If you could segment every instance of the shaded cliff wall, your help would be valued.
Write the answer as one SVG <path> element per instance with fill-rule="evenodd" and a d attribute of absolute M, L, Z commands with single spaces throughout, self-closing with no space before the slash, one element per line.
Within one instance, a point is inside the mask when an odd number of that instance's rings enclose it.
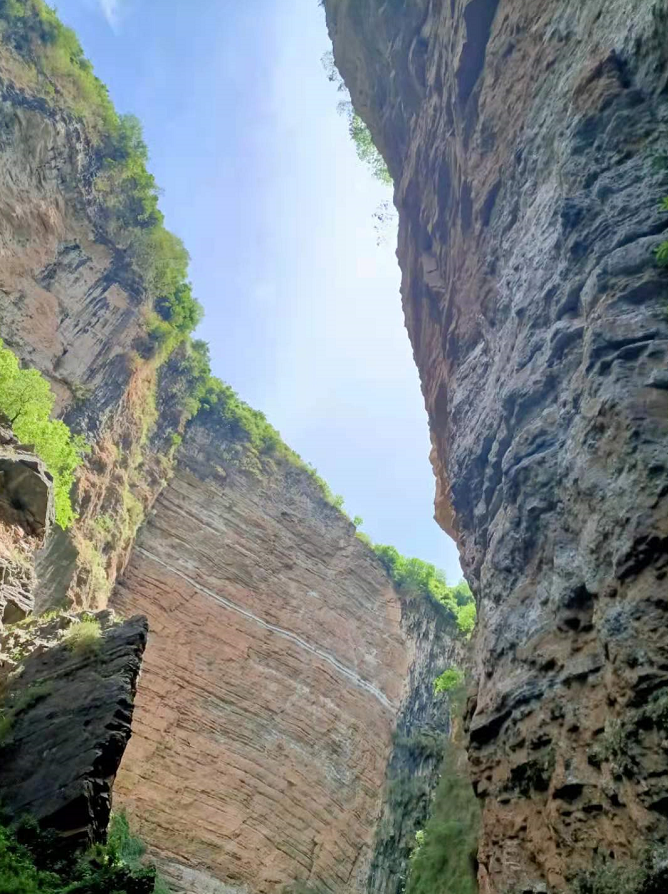
<path fill-rule="evenodd" d="M 400 603 L 383 569 L 344 516 L 325 501 L 309 475 L 281 461 L 257 476 L 236 469 L 224 459 L 224 441 L 215 424 L 197 423 L 190 428 L 180 452 L 177 473 L 158 500 L 111 600 L 122 613 L 146 612 L 153 629 L 138 698 L 134 737 L 119 776 L 117 792 L 134 817 L 166 876 L 181 890 L 274 890 L 297 879 L 329 891 L 362 891 L 365 881 L 394 725 L 412 655 L 402 631 Z"/>
<path fill-rule="evenodd" d="M 469 650 L 444 607 L 427 598 L 411 598 L 401 594 L 402 628 L 407 639 L 411 644 L 412 660 L 406 681 L 405 694 L 392 739 L 392 750 L 387 767 L 381 815 L 376 827 L 374 846 L 367 884 L 368 894 L 399 894 L 404 891 L 411 853 L 414 849 L 416 832 L 424 829 L 439 776 L 446 747 L 451 735 L 451 707 L 448 695 L 434 693 L 434 681 L 446 668 L 465 668 Z"/>
<path fill-rule="evenodd" d="M 465 570 L 478 596 L 477 697 L 470 705 L 470 756 L 477 791 L 484 803 L 480 880 L 484 892 L 562 890 L 598 853 L 622 861 L 647 842 L 667 840 L 668 756 L 659 746 L 666 734 L 666 570 L 668 546 L 666 445 L 668 434 L 666 276 L 652 258 L 668 222 L 658 203 L 668 190 L 665 173 L 653 164 L 666 145 L 667 22 L 665 3 L 652 0 L 552 0 L 539 4 L 514 0 L 410 0 L 406 4 L 325 0 L 337 64 L 395 179 L 404 310 L 431 423 L 437 519 L 458 540 Z"/>
<path fill-rule="evenodd" d="M 0 639 L 0 795 L 4 811 L 14 820 L 30 814 L 45 827 L 59 831 L 67 849 L 81 849 L 105 839 L 110 816 L 112 788 L 121 759 L 130 738 L 135 691 L 147 638 L 147 620 L 140 616 L 118 624 L 108 612 L 99 613 L 100 639 L 89 648 L 70 648 L 62 638 L 78 620 L 66 614 L 44 621 L 37 619 L 6 629 Z"/>

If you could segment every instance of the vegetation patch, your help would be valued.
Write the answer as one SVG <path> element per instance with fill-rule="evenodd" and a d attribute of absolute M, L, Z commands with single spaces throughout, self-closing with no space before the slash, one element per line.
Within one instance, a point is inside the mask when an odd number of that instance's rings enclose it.
<path fill-rule="evenodd" d="M 169 890 L 153 865 L 146 865 L 143 858 L 146 850 L 144 844 L 131 833 L 127 820 L 123 815 L 114 815 L 111 821 L 107 844 L 97 846 L 81 856 L 63 856 L 61 837 L 54 831 L 41 829 L 33 819 L 24 819 L 19 824 L 0 823 L 0 891 L 4 894 L 153 894 L 169 894 Z"/>
<path fill-rule="evenodd" d="M 349 92 L 336 66 L 333 53 L 329 52 L 323 56 L 322 63 L 329 81 L 336 85 L 338 91 L 342 96 L 337 107 L 340 114 L 346 117 L 350 136 L 353 141 L 359 159 L 368 166 L 374 177 L 384 183 L 391 185 L 393 181 L 384 159 L 375 144 L 367 126 L 354 109 Z"/>
<path fill-rule="evenodd" d="M 462 749 L 448 742 L 441 768 L 441 777 L 433 799 L 431 814 L 424 829 L 417 833 L 415 845 L 411 856 L 406 888 L 406 894 L 434 894 L 438 892 L 455 892 L 459 894 L 477 894 L 477 846 L 480 818 L 480 812 L 466 768 L 466 759 Z"/>
<path fill-rule="evenodd" d="M 668 889 L 668 849 L 656 847 L 647 849 L 637 861 L 620 864 L 608 859 L 598 859 L 592 869 L 580 875 L 574 885 L 574 894 L 627 894 L 664 894 Z"/>
<path fill-rule="evenodd" d="M 81 655 L 93 655 L 98 652 L 101 644 L 102 634 L 100 622 L 94 618 L 86 618 L 75 623 L 64 633 L 63 642 L 67 649 L 76 654 Z"/>
<path fill-rule="evenodd" d="M 7 416 L 18 439 L 24 444 L 33 445 L 37 453 L 43 460 L 54 479 L 54 489 L 56 521 L 63 528 L 68 528 L 75 518 L 70 496 L 76 470 L 88 448 L 81 436 L 73 435 L 65 423 L 50 418 L 55 398 L 47 381 L 36 369 L 21 369 L 16 356 L 0 341 L 0 411 Z"/>
<path fill-rule="evenodd" d="M 437 677 L 434 683 L 434 692 L 438 694 L 451 692 L 463 684 L 464 680 L 464 673 L 457 668 L 452 667 L 447 669 Z"/>
<path fill-rule="evenodd" d="M 425 597 L 446 609 L 451 619 L 455 621 L 460 634 L 468 638 L 474 629 L 476 618 L 476 608 L 474 599 L 468 584 L 463 580 L 455 586 L 448 586 L 444 573 L 433 565 L 416 558 L 408 558 L 401 555 L 395 547 L 384 545 L 373 545 L 374 550 L 396 587 L 405 594 Z"/>

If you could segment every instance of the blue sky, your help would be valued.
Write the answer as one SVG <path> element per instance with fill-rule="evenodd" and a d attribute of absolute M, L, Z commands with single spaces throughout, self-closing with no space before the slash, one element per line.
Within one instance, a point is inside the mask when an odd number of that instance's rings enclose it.
<path fill-rule="evenodd" d="M 364 529 L 373 539 L 437 564 L 453 583 L 460 577 L 456 548 L 433 520 L 433 478 L 430 466 L 427 421 L 401 309 L 394 233 L 379 247 L 372 214 L 390 194 L 358 160 L 336 106 L 339 96 L 326 78 L 320 59 L 330 48 L 322 9 L 312 0 L 58 0 L 58 12 L 76 31 L 99 76 L 106 82 L 119 111 L 136 113 L 143 122 L 153 170 L 164 192 L 161 203 L 169 227 L 182 237 L 192 256 L 191 279 L 207 314 L 199 334 L 210 343 L 214 372 L 232 385 L 249 404 L 263 410 L 293 448 L 315 466 L 335 492 L 344 495 L 349 514 L 364 517 Z"/>

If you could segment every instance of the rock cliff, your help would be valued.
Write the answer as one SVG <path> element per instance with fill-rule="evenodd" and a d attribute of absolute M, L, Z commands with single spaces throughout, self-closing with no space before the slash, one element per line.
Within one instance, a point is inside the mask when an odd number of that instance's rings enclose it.
<path fill-rule="evenodd" d="M 363 891 L 370 859 L 395 720 L 417 649 L 406 642 L 399 599 L 381 566 L 342 514 L 327 503 L 308 474 L 281 460 L 258 476 L 226 462 L 223 437 L 214 424 L 204 421 L 192 425 L 180 450 L 176 475 L 159 498 L 112 598 L 113 607 L 124 613 L 146 612 L 153 631 L 138 698 L 134 737 L 119 776 L 117 792 L 136 820 L 165 874 L 179 891 L 269 891 L 298 880 L 331 891 Z"/>
<path fill-rule="evenodd" d="M 80 519 L 67 534 L 56 528 L 37 561 L 39 583 L 34 597 L 40 610 L 70 602 L 82 608 L 103 608 L 117 573 L 126 562 L 136 529 L 170 472 L 171 436 L 181 430 L 186 418 L 184 387 L 174 389 L 174 374 L 179 365 L 179 352 L 161 367 L 148 342 L 146 320 L 152 301 L 121 236 L 107 225 L 95 179 L 101 168 L 100 150 L 83 121 L 70 111 L 63 101 L 54 101 L 54 85 L 40 84 L 31 66 L 5 43 L 0 43 L 0 257 L 0 336 L 21 360 L 46 375 L 56 396 L 56 412 L 76 431 L 84 434 L 92 450 L 77 483 L 75 505 Z M 154 426 L 158 410 L 163 414 L 163 429 Z M 181 385 L 188 382 L 188 373 L 181 371 Z"/>
<path fill-rule="evenodd" d="M 432 431 L 437 520 L 458 539 L 465 571 L 478 596 L 477 691 L 469 706 L 469 751 L 477 793 L 484 803 L 479 876 L 482 892 L 565 890 L 600 857 L 608 862 L 637 859 L 640 848 L 668 840 L 666 569 L 668 565 L 668 412 L 666 276 L 653 257 L 668 225 L 660 200 L 668 191 L 666 174 L 655 161 L 666 149 L 667 17 L 664 0 L 471 0 L 390 2 L 325 0 L 337 65 L 394 178 L 404 308 Z"/>
<path fill-rule="evenodd" d="M 90 645 L 67 641 L 67 631 L 77 628 L 79 619 L 66 615 L 42 621 L 36 618 L 17 627 L 9 627 L 0 639 L 0 689 L 2 693 L 0 736 L 0 788 L 3 810 L 15 819 L 28 815 L 61 834 L 65 849 L 80 849 L 104 839 L 109 821 L 113 782 L 130 736 L 135 691 L 147 637 L 146 618 L 138 617 L 116 624 L 108 613 L 99 613 L 100 637 Z"/>
<path fill-rule="evenodd" d="M 0 793 L 3 815 L 16 820 L 30 814 L 43 827 L 57 831 L 62 840 L 60 856 L 104 840 L 109 819 L 114 778 L 130 736 L 134 696 L 147 636 L 147 621 L 140 616 L 119 624 L 108 611 L 82 619 L 63 613 L 42 619 L 33 616 L 35 584 L 34 555 L 49 534 L 53 519 L 53 481 L 42 461 L 17 442 L 6 419 L 0 416 Z M 88 640 L 81 636 L 82 630 L 88 630 Z"/>
<path fill-rule="evenodd" d="M 392 739 L 392 750 L 387 767 L 381 815 L 376 827 L 375 838 L 366 889 L 370 894 L 401 894 L 405 889 L 410 856 L 415 846 L 417 832 L 424 829 L 441 770 L 447 743 L 451 736 L 451 708 L 448 695 L 434 693 L 434 681 L 446 668 L 466 666 L 469 651 L 464 641 L 454 633 L 452 621 L 440 605 L 431 600 L 410 598 L 400 593 L 402 626 L 408 644 L 411 661 L 406 682 L 405 696 L 396 723 Z"/>

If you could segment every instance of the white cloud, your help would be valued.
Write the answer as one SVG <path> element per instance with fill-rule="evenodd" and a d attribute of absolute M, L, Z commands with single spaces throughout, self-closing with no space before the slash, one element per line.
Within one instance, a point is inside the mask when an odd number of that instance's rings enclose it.
<path fill-rule="evenodd" d="M 118 31 L 120 26 L 121 6 L 122 0 L 99 0 L 99 4 L 102 12 L 110 27 L 116 32 Z"/>

